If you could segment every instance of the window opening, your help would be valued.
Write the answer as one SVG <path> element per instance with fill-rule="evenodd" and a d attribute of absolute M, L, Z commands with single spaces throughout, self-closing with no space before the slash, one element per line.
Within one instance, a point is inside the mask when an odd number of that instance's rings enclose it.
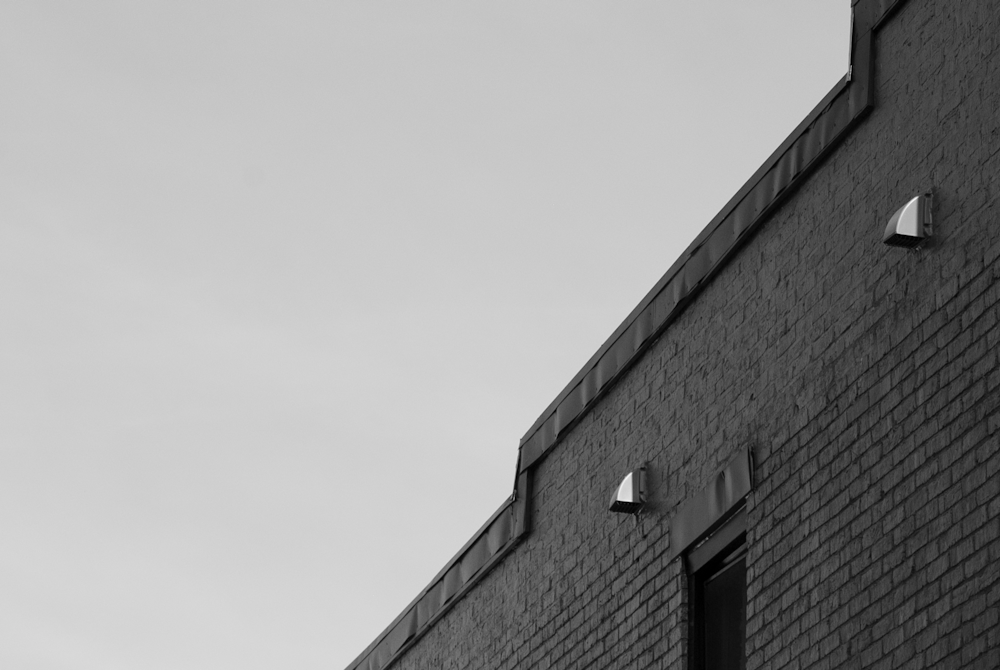
<path fill-rule="evenodd" d="M 691 666 L 693 670 L 746 670 L 746 569 L 747 547 L 745 537 L 745 514 L 738 514 L 691 553 L 688 564 L 692 571 Z M 706 550 L 713 550 L 712 555 L 706 557 Z M 698 564 L 694 564 L 693 558 L 699 558 Z M 728 540 L 723 544 L 720 539 Z"/>

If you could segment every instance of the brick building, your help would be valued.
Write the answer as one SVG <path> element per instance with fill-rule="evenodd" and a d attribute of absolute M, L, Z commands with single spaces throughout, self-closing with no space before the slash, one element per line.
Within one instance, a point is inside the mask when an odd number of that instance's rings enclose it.
<path fill-rule="evenodd" d="M 1000 4 L 994 0 L 854 0 L 851 70 L 713 220 L 530 429 L 521 442 L 514 494 L 396 620 L 349 666 L 350 670 L 613 668 L 795 668 L 1000 668 L 1000 372 L 997 368 L 1000 304 Z M 885 225 L 904 202 L 931 192 L 932 235 L 914 250 L 884 245 Z M 636 519 L 609 511 L 609 500 L 628 472 L 642 472 L 646 501 Z"/>

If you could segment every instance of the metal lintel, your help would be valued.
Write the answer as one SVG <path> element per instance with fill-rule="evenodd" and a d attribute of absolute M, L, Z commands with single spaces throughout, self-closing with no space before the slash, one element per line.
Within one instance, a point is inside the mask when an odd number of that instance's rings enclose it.
<path fill-rule="evenodd" d="M 752 479 L 751 454 L 749 450 L 741 449 L 739 454 L 712 478 L 711 482 L 681 506 L 670 522 L 670 545 L 669 560 L 673 560 L 685 550 L 709 534 L 738 509 L 752 489 L 753 483 Z"/>

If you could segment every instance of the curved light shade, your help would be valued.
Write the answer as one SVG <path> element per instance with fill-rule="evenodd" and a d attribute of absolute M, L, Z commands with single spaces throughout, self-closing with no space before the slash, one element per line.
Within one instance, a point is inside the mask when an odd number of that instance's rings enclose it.
<path fill-rule="evenodd" d="M 888 223 L 883 236 L 883 242 L 889 246 L 914 247 L 930 236 L 930 193 L 914 197 L 893 214 Z"/>
<path fill-rule="evenodd" d="M 645 468 L 642 467 L 627 474 L 611 499 L 610 511 L 634 514 L 641 510 L 645 502 Z"/>

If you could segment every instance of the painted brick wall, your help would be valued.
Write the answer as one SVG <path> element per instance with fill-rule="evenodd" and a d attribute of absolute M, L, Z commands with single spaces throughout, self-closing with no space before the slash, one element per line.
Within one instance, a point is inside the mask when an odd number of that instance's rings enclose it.
<path fill-rule="evenodd" d="M 740 449 L 754 450 L 756 487 L 748 499 L 748 667 L 823 670 L 838 668 L 1000 668 L 1000 373 L 997 360 L 1000 306 L 1000 4 L 993 0 L 909 0 L 877 32 L 876 108 L 617 383 L 533 471 L 532 533 L 393 666 L 399 669 L 687 668 L 687 579 L 680 559 L 668 561 L 670 517 Z M 885 221 L 910 197 L 933 188 L 935 239 L 919 252 L 892 249 L 880 244 Z M 608 499 L 623 474 L 648 461 L 651 509 L 640 521 L 607 512 Z"/>

